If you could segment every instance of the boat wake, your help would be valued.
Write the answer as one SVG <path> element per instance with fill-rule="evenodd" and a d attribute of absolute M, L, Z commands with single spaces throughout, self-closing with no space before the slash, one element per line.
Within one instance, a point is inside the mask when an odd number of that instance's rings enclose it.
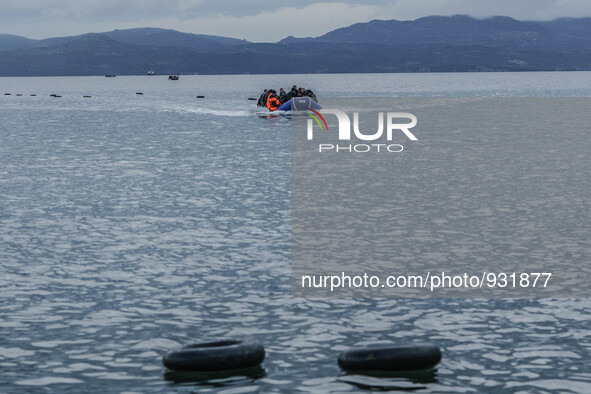
<path fill-rule="evenodd" d="M 182 113 L 190 113 L 204 115 L 209 115 L 227 117 L 241 117 L 250 116 L 250 112 L 247 110 L 226 110 L 206 108 L 184 107 L 176 107 L 165 110 L 170 111 Z"/>

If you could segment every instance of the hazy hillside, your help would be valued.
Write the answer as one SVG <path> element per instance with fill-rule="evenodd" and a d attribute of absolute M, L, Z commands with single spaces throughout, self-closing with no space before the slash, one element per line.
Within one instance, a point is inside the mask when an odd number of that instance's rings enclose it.
<path fill-rule="evenodd" d="M 310 42 L 355 43 L 386 43 L 390 45 L 415 45 L 428 44 L 467 45 L 531 47 L 562 45 L 572 46 L 584 43 L 591 44 L 591 18 L 573 19 L 560 19 L 548 22 L 523 22 L 507 17 L 495 17 L 481 20 L 462 15 L 458 15 L 450 17 L 432 16 L 418 19 L 414 21 L 376 20 L 366 23 L 361 23 L 335 30 L 316 38 L 300 38 L 288 37 L 280 43 Z"/>
<path fill-rule="evenodd" d="M 111 32 L 103 33 L 106 36 L 115 40 L 127 43 L 139 45 L 152 46 L 183 47 L 204 50 L 215 50 L 238 45 L 248 44 L 248 41 L 218 36 L 184 33 L 173 30 L 150 28 L 137 28 L 139 29 L 117 30 Z"/>
<path fill-rule="evenodd" d="M 466 16 L 439 17 L 433 16 L 418 19 L 414 21 L 376 20 L 338 29 L 316 38 L 286 38 L 276 43 L 252 43 L 231 38 L 178 32 L 173 30 L 149 28 L 118 30 L 102 33 L 91 33 L 78 36 L 33 40 L 11 35 L 0 35 L 0 76 L 33 75 L 61 75 L 144 74 L 148 69 L 160 74 L 180 73 L 186 74 L 287 73 L 482 71 L 591 70 L 591 18 L 566 19 L 544 22 L 522 22 L 506 17 L 477 19 Z"/>
<path fill-rule="evenodd" d="M 20 36 L 5 34 L 0 34 L 0 52 L 5 51 L 21 49 L 30 48 L 35 46 L 37 41 L 26 38 Z"/>

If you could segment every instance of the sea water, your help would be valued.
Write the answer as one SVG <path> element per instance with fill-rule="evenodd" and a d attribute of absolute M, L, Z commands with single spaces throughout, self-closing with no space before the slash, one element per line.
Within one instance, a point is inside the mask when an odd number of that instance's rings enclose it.
<path fill-rule="evenodd" d="M 290 296 L 290 120 L 286 117 L 269 117 L 247 98 L 257 98 L 263 88 L 288 89 L 294 84 L 313 89 L 318 97 L 591 97 L 591 72 L 569 73 L 387 74 L 353 75 L 185 76 L 170 82 L 166 76 L 18 78 L 0 78 L 0 391 L 5 392 L 256 392 L 350 392 L 397 389 L 440 392 L 588 392 L 590 386 L 591 304 L 587 299 L 456 300 L 295 299 Z M 169 349 L 181 344 L 248 334 L 264 343 L 267 353 L 263 369 L 231 377 L 185 377 L 165 371 L 160 358 Z M 335 362 L 339 352 L 353 345 L 418 342 L 434 342 L 443 349 L 443 359 L 436 372 L 389 377 L 371 377 L 342 373 Z M 589 134 L 581 131 L 580 143 L 590 145 Z"/>

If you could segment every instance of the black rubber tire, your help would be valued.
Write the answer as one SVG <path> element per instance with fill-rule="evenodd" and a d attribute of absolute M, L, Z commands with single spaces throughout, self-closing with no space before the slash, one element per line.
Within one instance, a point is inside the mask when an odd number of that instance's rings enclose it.
<path fill-rule="evenodd" d="M 355 348 L 344 351 L 339 355 L 338 362 L 339 366 L 344 370 L 349 371 L 406 371 L 430 369 L 434 367 L 441 361 L 442 355 L 440 350 L 437 346 L 429 344 L 411 344 L 397 346 L 375 347 Z"/>
<path fill-rule="evenodd" d="M 209 372 L 249 368 L 260 365 L 264 359 L 265 355 L 264 347 L 257 341 L 253 339 L 246 339 L 242 340 L 234 339 L 223 339 L 214 342 L 200 343 L 187 345 L 173 349 L 166 353 L 162 359 L 164 366 L 171 370 L 178 371 L 192 371 Z"/>

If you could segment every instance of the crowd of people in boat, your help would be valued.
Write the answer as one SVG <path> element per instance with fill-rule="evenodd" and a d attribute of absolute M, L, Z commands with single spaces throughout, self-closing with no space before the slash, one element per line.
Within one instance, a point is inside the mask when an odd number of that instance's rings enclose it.
<path fill-rule="evenodd" d="M 294 85 L 289 92 L 285 92 L 281 87 L 278 94 L 276 90 L 269 89 L 265 89 L 258 100 L 257 106 L 262 107 L 267 107 L 271 111 L 275 111 L 283 104 L 295 97 L 309 97 L 313 100 L 317 102 L 317 98 L 312 90 L 307 89 Z"/>

